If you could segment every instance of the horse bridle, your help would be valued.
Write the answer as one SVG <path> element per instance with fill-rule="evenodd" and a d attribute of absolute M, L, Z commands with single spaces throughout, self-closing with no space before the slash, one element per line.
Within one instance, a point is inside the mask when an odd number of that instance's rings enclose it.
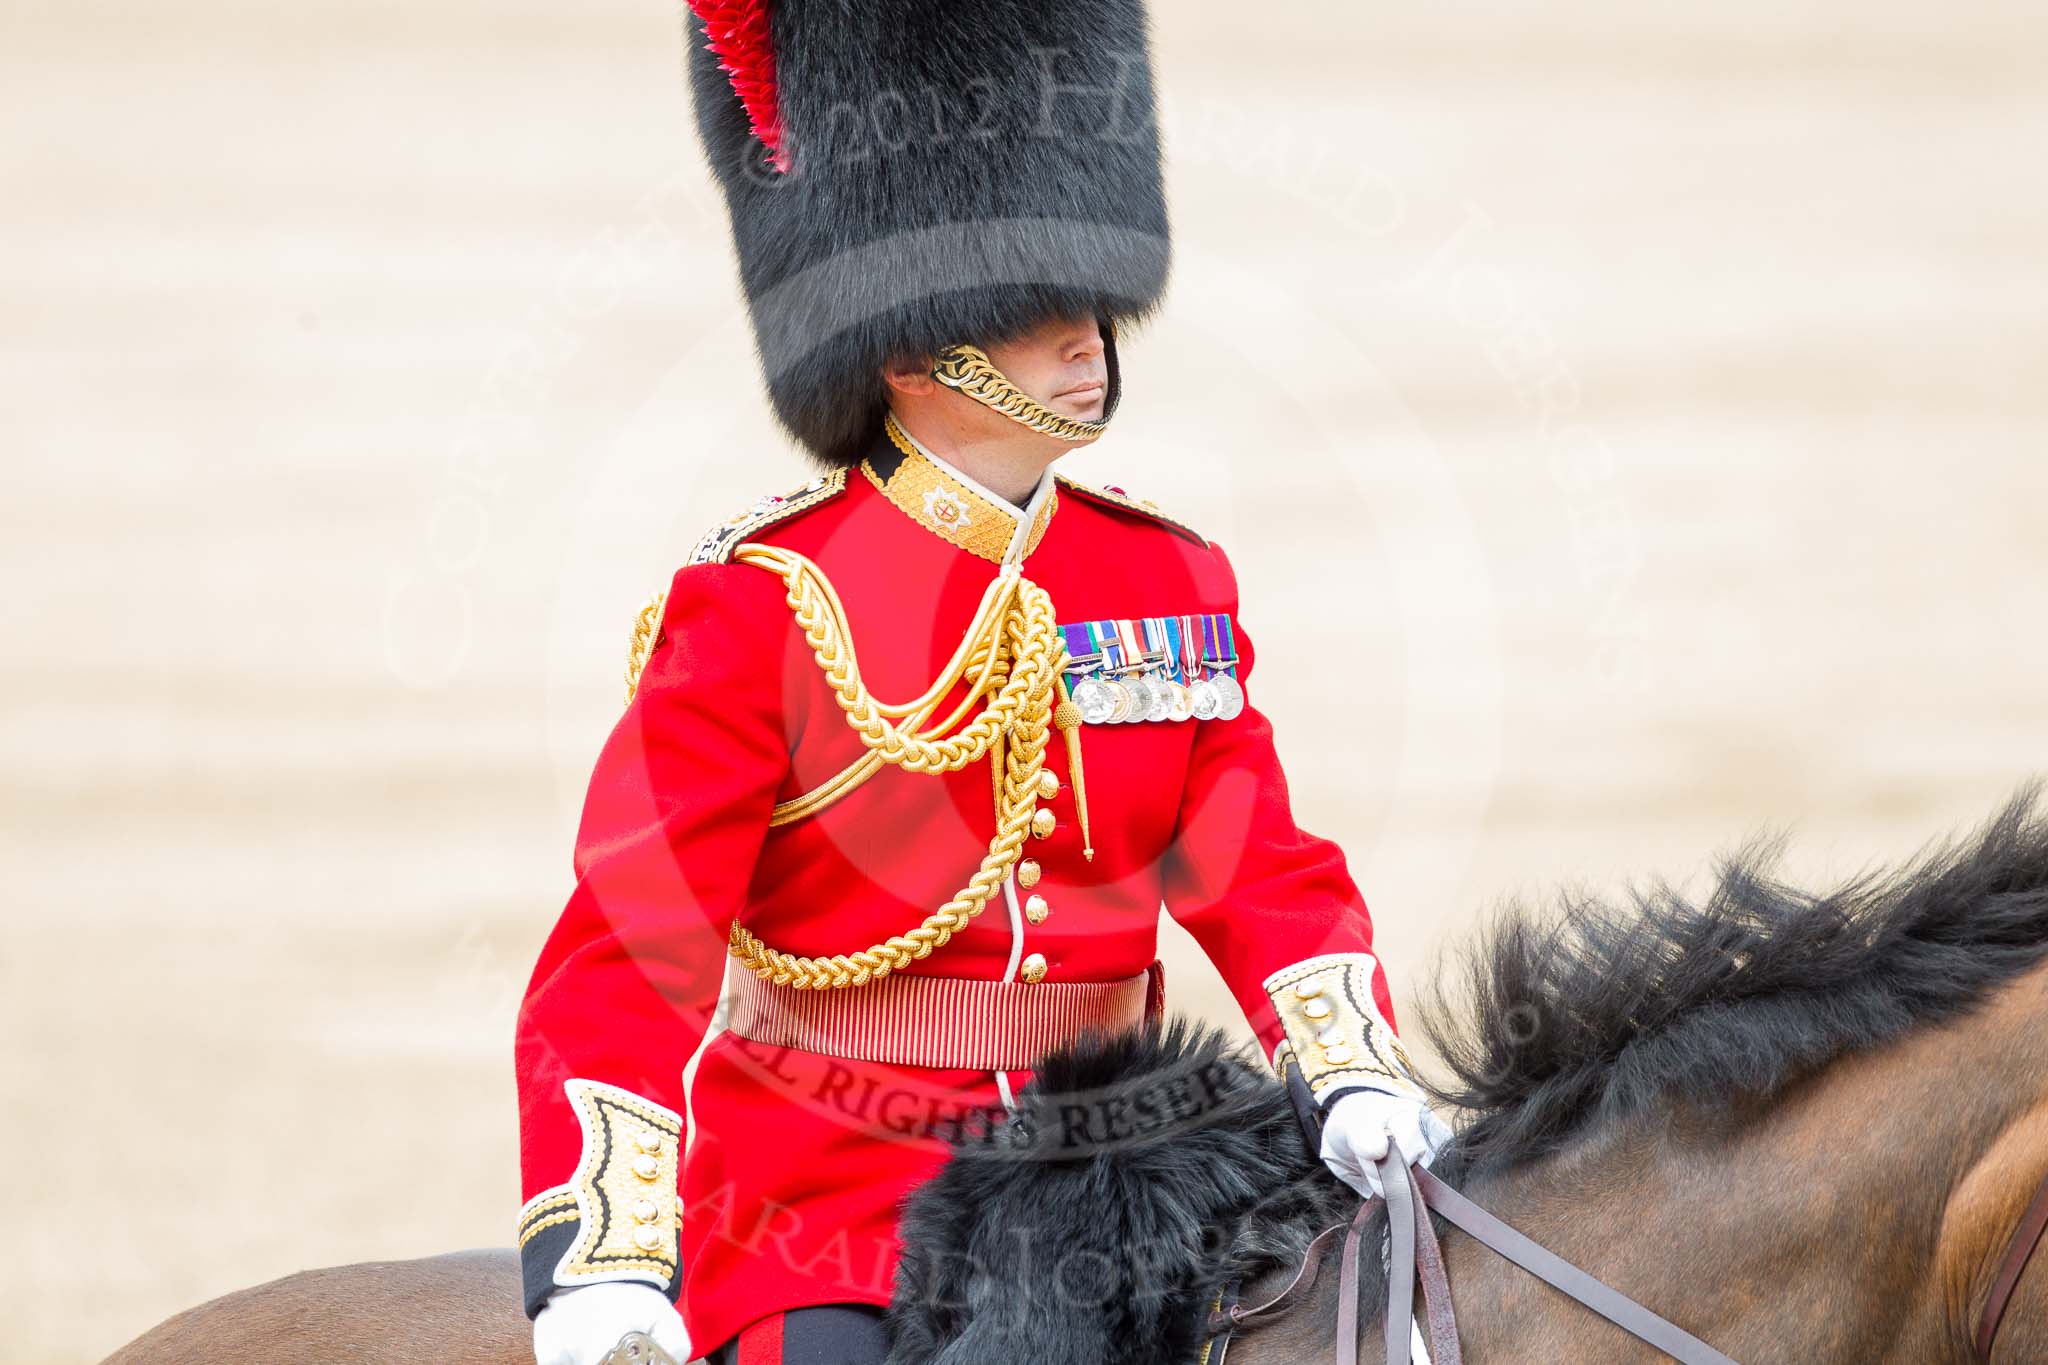
<path fill-rule="evenodd" d="M 1395 1151 L 1375 1165 L 1386 1197 L 1365 1199 L 1349 1221 L 1324 1228 L 1310 1241 L 1290 1282 L 1263 1302 L 1247 1308 L 1238 1302 L 1239 1282 L 1227 1284 L 1209 1313 L 1200 1365 L 1223 1365 L 1234 1332 L 1274 1317 L 1314 1282 L 1333 1235 L 1343 1231 L 1335 1365 L 1356 1365 L 1359 1303 L 1358 1287 L 1359 1241 L 1370 1216 L 1384 1203 L 1388 1211 L 1391 1246 L 1386 1336 L 1388 1365 L 1410 1365 L 1414 1289 L 1419 1281 L 1423 1293 L 1429 1353 L 1435 1365 L 1463 1365 L 1443 1255 L 1429 1214 L 1433 1211 L 1473 1238 L 1684 1365 L 1735 1365 L 1733 1360 L 1526 1237 L 1445 1184 L 1425 1168 L 1409 1168 Z M 2044 1178 L 2009 1240 L 1971 1341 L 1980 1362 L 1989 1365 L 1999 1329 L 2021 1278 L 2048 1231 L 2048 1178 Z"/>
<path fill-rule="evenodd" d="M 1685 1365 L 1736 1365 L 1731 1359 L 1545 1249 L 1445 1185 L 1425 1168 L 1410 1169 L 1395 1153 L 1376 1165 L 1387 1199 L 1367 1198 L 1348 1222 L 1324 1227 L 1309 1243 L 1290 1283 L 1261 1303 L 1248 1308 L 1237 1302 L 1239 1283 L 1227 1284 L 1209 1315 L 1200 1365 L 1223 1365 L 1234 1332 L 1276 1316 L 1296 1294 L 1314 1284 L 1332 1236 L 1343 1231 L 1335 1365 L 1356 1365 L 1359 1301 L 1357 1281 L 1361 1232 L 1382 1201 L 1388 1207 L 1391 1242 L 1386 1340 L 1389 1365 L 1411 1365 L 1412 1300 L 1418 1279 L 1423 1291 L 1430 1354 L 1435 1365 L 1463 1365 L 1443 1256 L 1429 1215 L 1432 1210 L 1486 1246 Z M 2048 1179 L 2044 1179 L 2010 1239 L 1972 1340 L 1979 1359 L 1987 1365 L 2014 1291 L 2048 1229 Z M 603 1365 L 675 1365 L 649 1337 L 630 1332 Z"/>
<path fill-rule="evenodd" d="M 1236 1302 L 1237 1285 L 1228 1285 L 1210 1314 L 1203 1365 L 1222 1365 L 1234 1331 L 1272 1316 L 1315 1279 L 1332 1235 L 1343 1229 L 1335 1352 L 1335 1365 L 1356 1365 L 1360 1303 L 1358 1290 L 1359 1242 L 1372 1213 L 1385 1204 L 1390 1231 L 1389 1285 L 1385 1325 L 1387 1365 L 1410 1365 L 1415 1288 L 1420 1284 L 1424 1300 L 1427 1344 L 1434 1365 L 1462 1365 L 1455 1315 L 1442 1254 L 1430 1216 L 1432 1210 L 1476 1240 L 1684 1365 L 1736 1365 L 1730 1358 L 1534 1242 L 1455 1191 L 1424 1168 L 1410 1168 L 1396 1150 L 1375 1165 L 1385 1197 L 1365 1199 L 1348 1223 L 1326 1227 L 1311 1241 L 1291 1282 L 1264 1302 L 1248 1309 Z"/>
<path fill-rule="evenodd" d="M 2048 1229 L 2048 1178 L 2043 1179 L 2010 1239 L 1979 1319 L 1973 1341 L 1979 1360 L 1988 1365 L 2005 1315 L 2022 1275 Z"/>

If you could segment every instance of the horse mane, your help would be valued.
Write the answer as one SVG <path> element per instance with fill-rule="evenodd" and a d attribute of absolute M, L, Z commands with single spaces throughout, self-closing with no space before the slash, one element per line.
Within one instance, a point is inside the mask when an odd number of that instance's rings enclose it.
<path fill-rule="evenodd" d="M 1614 905 L 1567 895 L 1553 917 L 1510 904 L 1462 957 L 1464 997 L 1453 1003 L 1442 978 L 1424 1001 L 1423 1026 L 1453 1079 L 1433 1086 L 1439 1099 L 1467 1111 L 1456 1142 L 1433 1166 L 1449 1181 L 1534 1160 L 1599 1125 L 1623 1122 L 1674 1101 L 1712 1107 L 1767 1096 L 1835 1059 L 1972 1010 L 1991 991 L 2048 957 L 2048 821 L 2030 784 L 1969 839 L 1932 846 L 1899 870 L 1866 872 L 1820 895 L 1799 891 L 1773 876 L 1783 838 L 1759 838 L 1720 863 L 1712 891 L 1696 903 L 1660 881 Z M 1088 1037 L 1042 1058 L 1013 1115 L 955 1143 L 952 1158 L 903 1202 L 889 1365 L 1021 1365 L 1042 1360 L 1085 1360 L 1110 1365 L 1183 1365 L 1199 1352 L 1201 1322 L 1218 1287 L 1296 1263 L 1313 1234 L 1356 1211 L 1358 1197 L 1310 1151 L 1292 1101 L 1265 1064 L 1222 1030 L 1178 1016 L 1131 1033 Z M 1127 1141 L 1075 1140 L 1076 1118 L 1122 1102 L 1126 1116 L 1197 1074 L 1222 1079 L 1206 1105 Z M 1384 1307 L 1377 1216 L 1368 1231 L 1362 1291 L 1368 1316 Z"/>
<path fill-rule="evenodd" d="M 1820 895 L 1799 891 L 1774 876 L 1783 837 L 1759 838 L 1720 863 L 1712 889 L 1696 903 L 1661 881 L 1631 892 L 1619 906 L 1568 894 L 1554 917 L 1512 905 L 1493 921 L 1463 961 L 1464 999 L 1450 1002 L 1442 972 L 1422 1011 L 1425 1032 L 1454 1079 L 1436 1088 L 1440 1098 L 1467 1111 L 1452 1166 L 1470 1173 L 1509 1167 L 1554 1151 L 1576 1136 L 1677 1100 L 1715 1107 L 1739 1097 L 1764 1098 L 1845 1054 L 1883 1045 L 1910 1030 L 1956 1017 L 2048 955 L 2048 823 L 2034 782 L 1968 839 L 1933 845 L 1899 870 L 1866 872 Z"/>
<path fill-rule="evenodd" d="M 1010 1119 L 959 1141 L 940 1172 L 907 1196 L 899 1216 L 900 1255 L 890 1316 L 893 1365 L 986 1365 L 1069 1359 L 1115 1365 L 1183 1365 L 1199 1353 L 1205 1311 L 1220 1285 L 1295 1260 L 1315 1232 L 1356 1208 L 1356 1198 L 1309 1150 L 1292 1102 L 1265 1064 L 1222 1030 L 1178 1015 L 1135 1031 L 1085 1038 L 1041 1058 Z M 1147 1097 L 1166 1120 L 1125 1140 L 1103 1141 L 1108 1104 L 1136 1129 Z"/>

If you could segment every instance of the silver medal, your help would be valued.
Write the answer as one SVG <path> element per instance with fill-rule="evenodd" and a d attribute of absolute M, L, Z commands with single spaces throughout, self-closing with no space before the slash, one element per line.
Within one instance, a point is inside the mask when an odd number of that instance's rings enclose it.
<path fill-rule="evenodd" d="M 1083 723 L 1102 724 L 1109 721 L 1115 709 L 1115 698 L 1107 684 L 1099 678 L 1090 677 L 1083 680 L 1071 689 L 1071 697 L 1081 712 Z"/>
<path fill-rule="evenodd" d="M 1143 720 L 1153 722 L 1165 720 L 1170 710 L 1169 682 L 1162 675 L 1155 673 L 1144 674 L 1146 704 L 1138 713 Z"/>
<path fill-rule="evenodd" d="M 1113 699 L 1113 709 L 1107 723 L 1124 723 L 1132 718 L 1135 700 L 1132 690 L 1122 679 L 1109 679 L 1105 684 Z"/>
<path fill-rule="evenodd" d="M 1168 679 L 1165 684 L 1169 695 L 1169 708 L 1167 719 L 1171 721 L 1184 721 L 1191 718 L 1193 714 L 1189 688 L 1184 684 Z"/>
<path fill-rule="evenodd" d="M 1190 686 L 1190 703 L 1193 716 L 1200 721 L 1215 718 L 1222 700 L 1213 680 L 1203 679 Z"/>
<path fill-rule="evenodd" d="M 1235 679 L 1225 674 L 1219 674 L 1210 680 L 1218 692 L 1219 698 L 1217 718 L 1227 720 L 1234 718 L 1243 710 L 1245 699 L 1242 688 Z"/>
<path fill-rule="evenodd" d="M 1130 688 L 1133 698 L 1132 711 L 1127 719 L 1133 724 L 1147 720 L 1153 703 L 1154 691 L 1152 679 L 1147 674 L 1139 673 L 1127 676 L 1123 681 Z"/>

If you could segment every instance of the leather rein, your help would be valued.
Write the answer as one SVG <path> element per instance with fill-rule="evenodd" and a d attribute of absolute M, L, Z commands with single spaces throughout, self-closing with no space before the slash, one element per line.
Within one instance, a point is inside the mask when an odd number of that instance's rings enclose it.
<path fill-rule="evenodd" d="M 1376 1166 L 1386 1197 L 1365 1199 L 1349 1222 L 1324 1228 L 1311 1242 L 1292 1282 L 1264 1302 L 1248 1308 L 1235 1301 L 1237 1285 L 1229 1286 L 1206 1326 L 1211 1341 L 1203 1365 L 1224 1365 L 1231 1336 L 1239 1328 L 1268 1319 L 1314 1281 L 1333 1234 L 1343 1229 L 1335 1365 L 1357 1364 L 1359 1313 L 1359 1241 L 1370 1216 L 1383 1202 L 1388 1210 L 1391 1247 L 1385 1333 L 1387 1365 L 1411 1365 L 1413 1337 L 1424 1334 L 1433 1365 L 1463 1365 L 1447 1274 L 1430 1215 L 1432 1210 L 1476 1240 L 1684 1365 L 1737 1365 L 1730 1358 L 1535 1243 L 1449 1187 L 1424 1168 L 1410 1168 L 1395 1149 Z M 1418 1325 L 1412 1316 L 1418 1281 L 1424 1298 L 1424 1322 Z"/>
<path fill-rule="evenodd" d="M 1979 1318 L 1973 1341 L 1979 1360 L 1988 1364 L 2001 1325 L 2022 1275 L 2048 1229 L 2048 1178 L 2043 1179 L 2009 1241 L 1998 1272 Z"/>
<path fill-rule="evenodd" d="M 1209 1315 L 1202 1365 L 1224 1365 L 1231 1338 L 1238 1329 L 1271 1319 L 1314 1282 L 1333 1235 L 1343 1231 L 1335 1365 L 1357 1365 L 1359 1244 L 1365 1223 L 1383 1202 L 1388 1208 L 1391 1248 L 1385 1332 L 1388 1365 L 1410 1365 L 1417 1326 L 1412 1317 L 1416 1283 L 1423 1291 L 1428 1352 L 1435 1365 L 1463 1365 L 1448 1279 L 1430 1215 L 1433 1211 L 1477 1241 L 1683 1365 L 1737 1365 L 1725 1355 L 1539 1245 L 1443 1183 L 1425 1168 L 1410 1168 L 1392 1151 L 1376 1167 L 1387 1198 L 1367 1198 L 1349 1221 L 1324 1228 L 1310 1241 L 1292 1281 L 1260 1304 L 1248 1308 L 1237 1301 L 1237 1283 L 1228 1285 Z M 2011 1236 L 1972 1338 L 1978 1359 L 1988 1365 L 2007 1309 L 2030 1260 L 2048 1232 L 2048 1179 L 2043 1180 Z"/>

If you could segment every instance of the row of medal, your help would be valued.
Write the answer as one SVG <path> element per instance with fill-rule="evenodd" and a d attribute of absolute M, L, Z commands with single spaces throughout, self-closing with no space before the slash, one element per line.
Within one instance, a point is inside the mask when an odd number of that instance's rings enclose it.
<path fill-rule="evenodd" d="M 1229 614 L 1217 613 L 1084 622 L 1061 626 L 1070 659 L 1068 666 L 1069 692 L 1085 723 L 1100 724 L 1234 718 L 1244 708 L 1244 693 L 1235 675 L 1237 663 Z"/>

